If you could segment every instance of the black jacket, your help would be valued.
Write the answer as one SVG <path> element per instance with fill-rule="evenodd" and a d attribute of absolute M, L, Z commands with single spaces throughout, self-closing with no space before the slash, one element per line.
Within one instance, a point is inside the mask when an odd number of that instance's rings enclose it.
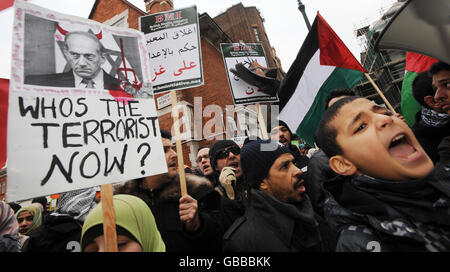
<path fill-rule="evenodd" d="M 450 207 L 450 164 L 444 165 L 438 164 L 432 172 L 422 179 L 406 181 L 388 181 L 375 179 L 367 176 L 360 176 L 353 178 L 342 179 L 336 182 L 326 183 L 327 197 L 324 207 L 325 217 L 333 230 L 339 234 L 336 251 L 364 252 L 383 251 L 450 251 L 450 215 L 448 211 Z"/>
<path fill-rule="evenodd" d="M 68 215 L 55 216 L 50 214 L 44 217 L 40 226 L 34 230 L 22 249 L 23 252 L 81 252 L 80 241 L 82 229 L 82 224 Z"/>
<path fill-rule="evenodd" d="M 438 150 L 440 158 L 440 162 L 442 163 L 446 163 L 450 162 L 450 136 L 446 136 L 441 142 L 438 147 Z"/>
<path fill-rule="evenodd" d="M 298 207 L 287 203 L 283 203 L 264 191 L 256 190 L 251 190 L 251 199 L 250 204 L 243 216 L 237 219 L 224 235 L 224 252 L 286 252 L 309 251 L 321 251 L 320 235 L 317 229 L 317 225 L 311 205 L 307 197 L 300 203 Z"/>
<path fill-rule="evenodd" d="M 304 168 L 308 164 L 309 160 L 308 156 L 302 155 L 297 146 L 290 144 L 289 147 L 289 149 L 294 157 L 294 164 L 300 169 Z"/>
<path fill-rule="evenodd" d="M 439 161 L 438 146 L 444 137 L 450 136 L 450 122 L 443 126 L 438 128 L 425 125 L 422 120 L 421 111 L 419 111 L 415 117 L 415 123 L 412 129 L 415 135 L 419 142 L 431 159 L 432 159 L 433 163 L 437 163 Z"/>
<path fill-rule="evenodd" d="M 332 182 L 343 178 L 343 177 L 334 172 L 329 165 L 329 157 L 321 150 L 319 150 L 311 157 L 308 164 L 308 169 L 304 181 L 304 185 L 306 189 L 306 193 L 309 197 L 321 229 L 324 248 L 325 251 L 334 251 L 336 246 L 337 234 L 330 229 L 327 222 L 324 217 L 324 213 L 323 209 L 326 198 L 326 194 L 324 188 L 324 184 L 327 182 Z"/>
<path fill-rule="evenodd" d="M 123 193 L 135 195 L 144 200 L 149 206 L 155 218 L 156 223 L 166 247 L 166 252 L 220 252 L 221 248 L 221 242 L 220 223 L 217 219 L 220 208 L 220 194 L 212 188 L 210 182 L 203 178 L 190 174 L 186 174 L 186 181 L 188 194 L 198 201 L 201 224 L 200 229 L 195 232 L 190 232 L 186 231 L 183 223 L 181 222 L 179 214 L 179 200 L 181 196 L 179 184 L 179 180 L 177 179 L 154 190 L 143 189 L 140 183 L 135 181 L 128 182 L 125 186 L 116 190 L 115 193 Z"/>

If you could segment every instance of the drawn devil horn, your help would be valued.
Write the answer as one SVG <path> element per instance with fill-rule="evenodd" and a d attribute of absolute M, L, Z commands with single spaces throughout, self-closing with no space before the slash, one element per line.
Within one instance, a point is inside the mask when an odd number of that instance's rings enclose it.
<path fill-rule="evenodd" d="M 65 35 L 69 32 L 65 30 L 64 30 L 58 23 L 57 27 L 58 31 L 63 35 Z"/>
<path fill-rule="evenodd" d="M 99 39 L 97 40 L 100 40 L 102 39 L 102 31 L 101 31 L 97 34 L 94 35 Z"/>

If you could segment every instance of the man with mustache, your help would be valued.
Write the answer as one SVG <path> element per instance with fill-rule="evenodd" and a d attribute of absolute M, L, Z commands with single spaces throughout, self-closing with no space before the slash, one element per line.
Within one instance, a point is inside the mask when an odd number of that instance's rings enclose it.
<path fill-rule="evenodd" d="M 318 226 L 313 209 L 303 185 L 302 171 L 294 165 L 294 157 L 286 146 L 278 142 L 267 140 L 255 140 L 243 146 L 241 152 L 241 164 L 245 182 L 250 186 L 249 195 L 250 202 L 243 216 L 237 219 L 224 235 L 224 252 L 287 252 L 310 251 L 321 251 L 322 247 Z"/>
<path fill-rule="evenodd" d="M 412 93 L 421 106 L 421 110 L 417 112 L 415 119 L 415 123 L 412 128 L 415 135 L 419 142 L 433 162 L 436 163 L 439 161 L 438 146 L 442 139 L 450 135 L 450 118 L 442 107 L 444 104 L 434 99 L 434 96 L 436 92 L 432 85 L 432 77 L 428 71 L 425 71 L 417 76 L 414 80 L 412 86 Z"/>
<path fill-rule="evenodd" d="M 435 91 L 434 100 L 441 104 L 443 110 L 450 116 L 450 64 L 442 62 L 437 62 L 430 67 L 430 73 L 432 77 L 432 84 Z M 443 138 L 441 142 L 438 147 L 438 150 L 440 158 L 440 162 L 450 162 L 450 136 L 446 136 L 448 137 Z"/>

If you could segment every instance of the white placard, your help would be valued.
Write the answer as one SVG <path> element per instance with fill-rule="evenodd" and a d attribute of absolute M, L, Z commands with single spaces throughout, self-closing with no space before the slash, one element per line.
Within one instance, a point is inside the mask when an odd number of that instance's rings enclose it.
<path fill-rule="evenodd" d="M 154 99 L 151 90 L 149 67 L 144 35 L 136 30 L 110 27 L 90 20 L 61 14 L 16 0 L 15 11 L 12 68 L 10 85 L 8 123 L 8 170 L 7 201 L 15 201 L 123 181 L 167 172 Z M 92 53 L 87 46 L 93 39 L 80 43 L 70 42 L 66 44 L 65 39 L 75 31 L 94 33 L 100 46 L 96 46 Z M 97 81 L 93 88 L 78 85 L 77 76 L 83 78 L 95 69 L 99 71 L 92 76 L 103 74 L 103 80 Z M 87 65 L 88 61 L 95 62 L 96 57 L 100 58 L 100 67 Z M 77 34 L 81 39 L 90 35 Z M 62 72 L 58 70 L 62 65 L 66 67 Z"/>
<path fill-rule="evenodd" d="M 189 88 L 199 86 L 204 84 L 201 53 L 200 33 L 197 10 L 195 6 L 183 9 L 153 14 L 140 17 L 140 30 L 145 34 L 147 50 L 149 54 L 151 68 L 151 79 L 155 93 L 165 92 L 171 90 L 176 90 Z"/>

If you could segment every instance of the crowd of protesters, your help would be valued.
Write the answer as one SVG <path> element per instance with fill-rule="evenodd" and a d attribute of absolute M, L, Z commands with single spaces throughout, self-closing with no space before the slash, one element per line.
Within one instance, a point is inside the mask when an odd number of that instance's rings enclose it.
<path fill-rule="evenodd" d="M 178 168 L 177 155 L 169 132 L 160 130 L 168 172 L 158 175 L 132 180 L 115 187 L 113 201 L 115 214 L 118 251 L 189 252 L 246 252 L 421 251 L 450 251 L 450 93 L 450 65 L 438 61 L 426 72 L 415 78 L 412 92 L 422 108 L 417 114 L 414 128 L 410 128 L 401 116 L 347 89 L 336 89 L 326 97 L 326 110 L 315 134 L 316 149 L 292 145 L 292 138 L 297 137 L 283 120 L 269 130 L 270 139 L 247 139 L 242 146 L 230 140 L 219 140 L 212 145 L 199 148 L 196 160 L 197 168 L 191 170 L 186 168 L 187 195 L 181 196 Z M 34 199 L 30 205 L 22 207 L 15 203 L 0 202 L 0 252 L 71 252 L 75 251 L 96 252 L 105 250 L 101 204 L 96 198 L 96 189 L 90 188 L 61 194 L 54 212 L 49 212 L 46 198 Z"/>

